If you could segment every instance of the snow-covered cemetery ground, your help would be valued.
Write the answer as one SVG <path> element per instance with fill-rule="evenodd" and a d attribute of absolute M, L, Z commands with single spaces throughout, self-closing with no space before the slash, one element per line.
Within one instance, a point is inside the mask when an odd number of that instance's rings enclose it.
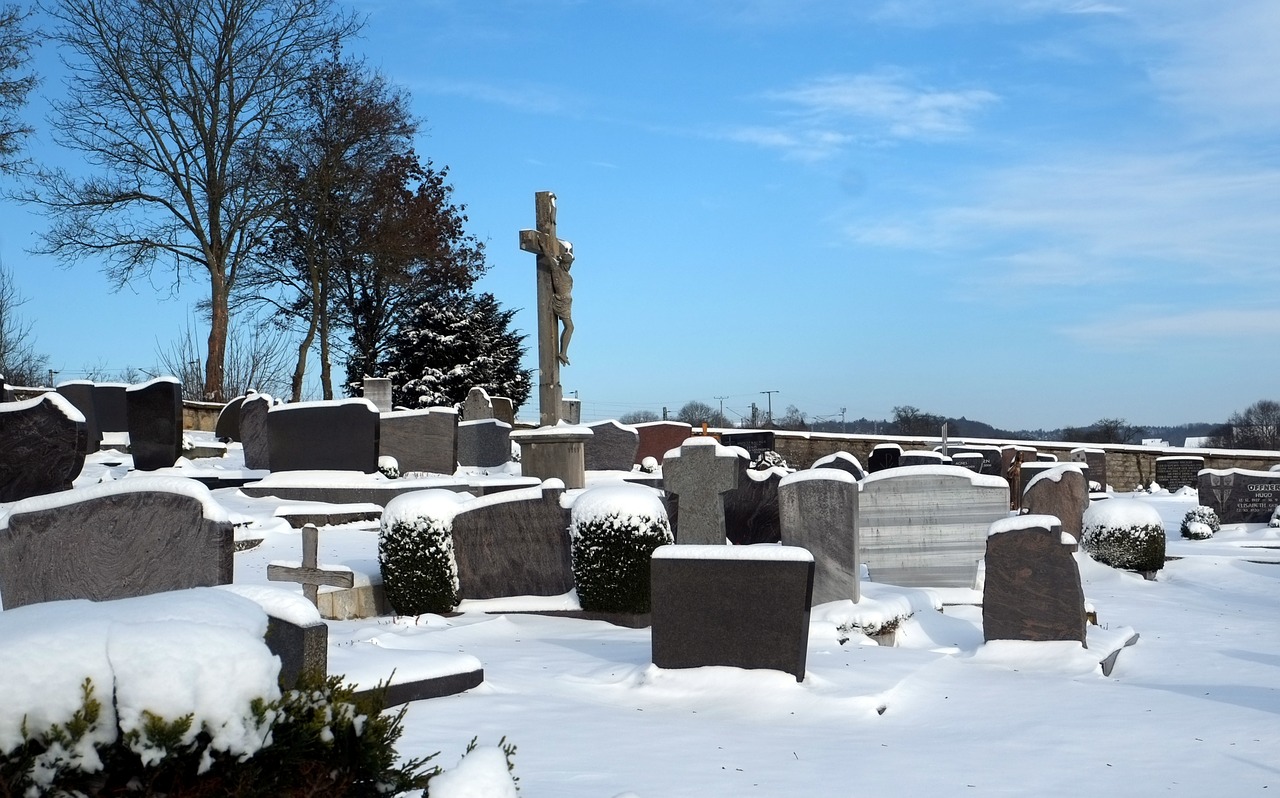
<path fill-rule="evenodd" d="M 529 612 L 575 608 L 576 595 L 465 601 L 458 614 L 378 617 L 329 623 L 329 670 L 366 681 L 430 671 L 438 662 L 472 658 L 484 668 L 484 683 L 460 694 L 410 703 L 398 749 L 406 757 L 440 751 L 439 764 L 453 769 L 473 736 L 485 747 L 504 739 L 516 745 L 515 770 L 522 795 L 562 798 L 614 796 L 1077 795 L 1266 795 L 1280 784 L 1280 532 L 1263 524 L 1226 525 L 1209 540 L 1183 539 L 1178 525 L 1198 500 L 1193 489 L 1177 492 L 1115 493 L 1147 503 L 1158 512 L 1166 530 L 1169 560 L 1153 580 L 1098 564 L 1082 551 L 1075 554 L 1088 607 L 1096 616 L 1087 648 L 1071 642 L 983 641 L 981 592 L 967 589 L 909 589 L 864 581 L 861 600 L 820 604 L 812 609 L 804 680 L 778 671 L 715 667 L 664 670 L 652 665 L 650 630 Z M 284 502 L 221 487 L 211 495 L 236 524 L 236 538 L 263 543 L 235 554 L 234 581 L 246 593 L 262 588 L 301 595 L 301 585 L 267 581 L 268 563 L 299 560 L 302 536 L 275 514 Z M 63 651 L 15 650 L 0 640 L 0 660 L 11 677 L 0 693 L 12 702 L 58 681 L 60 669 L 81 667 Z M 247 650 L 234 672 L 154 674 L 154 692 L 132 696 L 133 706 L 169 700 L 183 678 L 193 692 L 212 678 L 220 687 L 199 699 L 210 714 L 237 698 L 237 677 L 252 681 L 260 655 Z M 325 526 L 320 537 L 319 562 L 377 575 L 377 522 Z M 238 657 L 235 645 L 179 628 L 163 641 L 136 635 L 137 660 L 178 657 L 171 649 L 221 646 L 222 659 Z M 128 458 L 109 451 L 90 455 L 76 486 L 125 477 Z M 237 443 L 225 458 L 194 461 L 193 467 L 233 471 L 242 465 Z M 1138 642 L 1121 650 L 1108 676 L 1103 674 L 1098 654 L 1137 632 Z M 477 777 L 452 795 L 503 795 L 497 784 Z M 895 634 L 875 641 L 858 630 L 900 618 Z M 18 704 L 0 705 L 0 729 L 11 726 Z"/>

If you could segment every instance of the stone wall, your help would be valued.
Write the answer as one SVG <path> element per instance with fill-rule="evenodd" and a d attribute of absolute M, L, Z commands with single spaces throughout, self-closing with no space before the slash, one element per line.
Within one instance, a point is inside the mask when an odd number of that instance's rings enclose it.
<path fill-rule="evenodd" d="M 218 416 L 223 406 L 221 403 L 188 401 L 183 401 L 183 430 L 215 431 Z M 49 392 L 50 389 L 41 387 L 24 387 L 12 386 L 16 400 L 25 400 Z"/>

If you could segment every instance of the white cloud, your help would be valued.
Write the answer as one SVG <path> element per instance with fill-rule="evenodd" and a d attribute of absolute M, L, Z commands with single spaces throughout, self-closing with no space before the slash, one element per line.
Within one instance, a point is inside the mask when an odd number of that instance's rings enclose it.
<path fill-rule="evenodd" d="M 565 113 L 578 103 L 556 88 L 533 83 L 525 83 L 518 85 L 502 85 L 478 81 L 437 79 L 433 80 L 414 81 L 410 86 L 413 90 L 431 94 L 459 96 L 520 111 L 547 114 Z"/>
<path fill-rule="evenodd" d="M 1193 343 L 1220 345 L 1223 340 L 1238 341 L 1248 339 L 1274 340 L 1280 333 L 1280 313 L 1274 308 L 1219 307 L 1191 310 L 1144 308 L 1120 309 L 1087 323 L 1060 328 L 1060 332 L 1083 344 L 1102 348 L 1135 350 L 1156 349 L 1170 352 L 1178 344 L 1184 348 Z"/>

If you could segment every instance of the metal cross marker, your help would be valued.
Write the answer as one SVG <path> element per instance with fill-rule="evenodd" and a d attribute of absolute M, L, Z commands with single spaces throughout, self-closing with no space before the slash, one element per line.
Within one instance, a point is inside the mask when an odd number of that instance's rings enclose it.
<path fill-rule="evenodd" d="M 350 571 L 324 570 L 317 564 L 318 540 L 318 530 L 314 524 L 308 524 L 302 529 L 303 549 L 302 567 L 295 567 L 273 564 L 268 564 L 267 575 L 269 581 L 285 581 L 303 584 L 303 595 L 315 606 L 318 602 L 318 586 L 323 585 L 350 589 L 354 583 L 354 576 Z"/>

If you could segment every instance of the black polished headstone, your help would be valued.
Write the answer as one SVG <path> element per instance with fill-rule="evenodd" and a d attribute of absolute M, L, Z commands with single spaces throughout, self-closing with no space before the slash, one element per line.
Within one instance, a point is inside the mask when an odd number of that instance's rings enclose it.
<path fill-rule="evenodd" d="M 94 383 L 94 393 L 95 415 L 97 427 L 100 433 L 128 433 L 128 408 L 127 391 L 130 386 L 120 383 Z"/>
<path fill-rule="evenodd" d="M 1155 459 L 1155 482 L 1168 491 L 1175 492 L 1186 486 L 1198 486 L 1198 479 L 1199 471 L 1205 467 L 1205 458 L 1198 456 L 1162 456 Z"/>
<path fill-rule="evenodd" d="M 215 437 L 221 441 L 241 442 L 240 421 L 241 408 L 246 397 L 240 396 L 233 399 L 222 408 L 215 425 Z"/>
<path fill-rule="evenodd" d="M 86 455 L 98 451 L 101 440 L 101 436 L 96 419 L 95 402 L 95 385 L 90 381 L 70 381 L 58 385 L 55 390 L 70 402 L 85 417 L 86 445 Z"/>
<path fill-rule="evenodd" d="M 752 463 L 758 462 L 765 453 L 775 451 L 775 433 L 771 431 L 755 431 L 751 432 L 727 432 L 721 435 L 720 439 L 722 444 L 726 446 L 736 446 L 746 450 Z"/>
<path fill-rule="evenodd" d="M 898 467 L 902 453 L 902 447 L 896 444 L 879 444 L 873 448 L 868 457 L 867 471 L 873 473 L 886 469 Z"/>
<path fill-rule="evenodd" d="M 70 489 L 83 466 L 87 436 L 81 415 L 70 402 L 57 393 L 47 393 L 34 399 L 0 404 L 0 502 L 9 502 Z"/>
<path fill-rule="evenodd" d="M 855 455 L 843 451 L 839 451 L 819 459 L 813 463 L 812 468 L 833 468 L 842 470 L 850 474 L 857 480 L 865 479 L 866 473 Z"/>
<path fill-rule="evenodd" d="M 379 413 L 371 402 L 363 398 L 278 405 L 267 413 L 267 430 L 270 450 L 269 461 L 272 472 L 302 470 L 340 470 L 373 473 L 378 470 L 380 422 Z"/>
<path fill-rule="evenodd" d="M 1198 497 L 1200 505 L 1210 507 L 1216 512 L 1222 524 L 1259 523 L 1268 523 L 1280 502 L 1280 472 L 1264 472 L 1240 469 L 1212 470 L 1207 469 L 1200 472 L 1198 478 Z"/>
<path fill-rule="evenodd" d="M 239 417 L 239 429 L 246 468 L 258 470 L 270 469 L 270 442 L 267 424 L 268 413 L 273 403 L 273 398 L 269 394 L 256 393 L 246 396 L 241 405 Z"/>
<path fill-rule="evenodd" d="M 176 378 L 159 378 L 149 382 L 129 387 L 126 392 L 130 449 L 135 470 L 153 470 L 172 467 L 182 453 L 182 412 L 181 385 Z"/>
<path fill-rule="evenodd" d="M 898 462 L 898 467 L 915 466 L 946 465 L 950 464 L 950 458 L 939 452 L 920 450 L 903 451 Z"/>

